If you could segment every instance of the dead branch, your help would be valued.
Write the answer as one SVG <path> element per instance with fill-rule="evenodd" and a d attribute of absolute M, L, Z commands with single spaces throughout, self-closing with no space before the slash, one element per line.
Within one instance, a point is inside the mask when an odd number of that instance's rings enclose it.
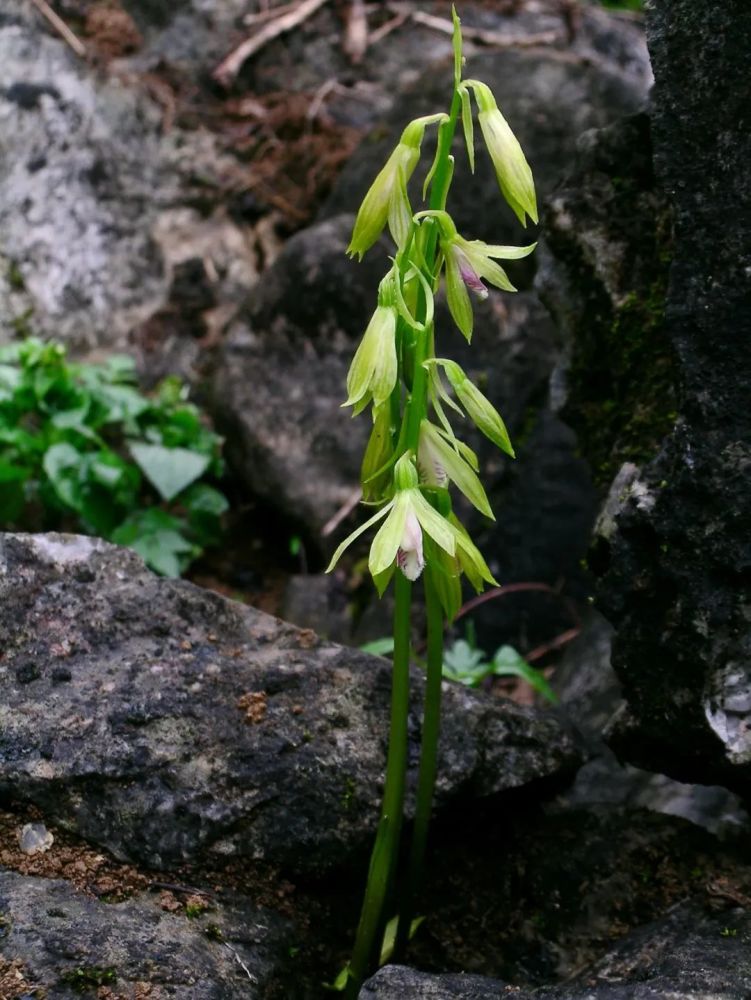
<path fill-rule="evenodd" d="M 462 34 L 464 39 L 496 48 L 524 48 L 551 45 L 564 40 L 562 35 L 554 31 L 541 32 L 527 35 L 510 35 L 490 30 L 462 25 Z M 454 29 L 450 20 L 425 13 L 398 2 L 390 2 L 387 7 L 397 14 L 405 14 L 414 22 L 435 31 L 451 36 Z"/>
<path fill-rule="evenodd" d="M 378 28 L 371 32 L 369 41 L 371 45 L 375 45 L 404 24 L 409 18 L 409 14 L 403 12 L 397 14 Z"/>
<path fill-rule="evenodd" d="M 32 2 L 42 15 L 61 37 L 78 56 L 82 58 L 86 56 L 86 47 L 65 23 L 50 7 L 45 0 L 32 0 Z"/>
<path fill-rule="evenodd" d="M 244 16 L 243 23 L 248 27 L 274 19 L 287 13 L 296 8 L 297 3 L 288 3 L 272 8 L 266 8 L 256 13 L 250 13 Z"/>
<path fill-rule="evenodd" d="M 321 536 L 326 537 L 333 533 L 339 525 L 357 506 L 362 496 L 362 491 L 358 486 L 350 495 L 339 509 L 323 527 L 321 530 Z"/>
<path fill-rule="evenodd" d="M 297 27 L 324 5 L 329 0 L 303 0 L 286 13 L 270 21 L 256 33 L 247 39 L 231 52 L 216 68 L 212 74 L 213 78 L 224 87 L 229 86 L 247 60 L 275 38 Z"/>

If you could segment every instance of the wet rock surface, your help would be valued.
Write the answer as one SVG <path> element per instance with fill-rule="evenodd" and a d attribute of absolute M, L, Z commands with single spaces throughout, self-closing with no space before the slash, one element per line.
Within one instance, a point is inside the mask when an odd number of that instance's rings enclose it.
<path fill-rule="evenodd" d="M 745 398 L 749 379 L 748 341 L 751 319 L 747 291 L 748 250 L 747 143 L 743 124 L 747 112 L 737 96 L 747 75 L 747 54 L 738 41 L 751 29 L 747 7 L 737 2 L 716 10 L 683 3 L 655 3 L 647 21 L 656 82 L 651 123 L 656 178 L 672 206 L 675 222 L 664 326 L 675 357 L 673 375 L 680 389 L 677 423 L 650 463 L 631 469 L 613 486 L 608 530 L 600 545 L 601 607 L 617 629 L 612 659 L 629 705 L 609 736 L 614 749 L 631 762 L 685 780 L 727 785 L 747 797 L 751 792 L 751 685 L 748 622 L 751 513 L 747 496 L 749 419 Z"/>
<path fill-rule="evenodd" d="M 244 900 L 241 904 L 204 898 L 206 909 L 191 919 L 181 907 L 178 913 L 165 912 L 155 894 L 143 893 L 123 902 L 104 902 L 73 890 L 66 881 L 27 877 L 0 870 L 0 963 L 18 963 L 30 996 L 69 1000 L 82 994 L 126 1000 L 165 1000 L 170 997 L 202 1000 L 268 997 L 279 985 L 279 967 L 293 939 L 290 924 L 280 916 Z M 2 994 L 9 999 L 21 994 L 9 992 Z"/>
<path fill-rule="evenodd" d="M 318 640 L 317 636 L 188 584 L 155 578 L 133 553 L 77 536 L 3 536 L 0 581 L 5 654 L 1 663 L 0 794 L 38 805 L 46 817 L 112 851 L 118 857 L 157 866 L 198 858 L 242 856 L 276 863 L 291 871 L 325 872 L 365 846 L 375 825 L 384 762 L 391 675 L 388 662 Z M 447 685 L 438 797 L 439 806 L 456 797 L 483 797 L 572 772 L 582 757 L 554 717 Z M 419 733 L 419 715 L 412 715 L 413 732 Z M 422 681 L 415 675 L 415 697 Z"/>
<path fill-rule="evenodd" d="M 624 940 L 579 979 L 560 987 L 523 990 L 500 981 L 469 975 L 450 975 L 436 976 L 397 966 L 385 967 L 360 992 L 360 1000 L 397 1000 L 407 996 L 419 1000 L 492 1000 L 507 995 L 524 1000 L 650 1000 L 668 997 L 688 997 L 697 1000 L 743 1000 L 751 986 L 751 962 L 748 956 L 748 943 L 751 932 L 751 916 L 739 908 L 720 916 L 703 912 L 690 905 L 680 906 L 664 919 L 642 929 Z"/>

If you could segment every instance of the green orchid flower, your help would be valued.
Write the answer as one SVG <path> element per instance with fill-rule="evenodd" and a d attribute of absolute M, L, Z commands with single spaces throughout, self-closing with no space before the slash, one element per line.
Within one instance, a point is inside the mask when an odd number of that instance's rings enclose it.
<path fill-rule="evenodd" d="M 501 192 L 521 223 L 526 228 L 528 215 L 534 223 L 538 223 L 538 214 L 535 189 L 532 173 L 519 142 L 498 107 L 490 87 L 476 80 L 464 80 L 464 86 L 473 89 L 479 112 L 478 119 L 485 143 L 492 160 Z"/>

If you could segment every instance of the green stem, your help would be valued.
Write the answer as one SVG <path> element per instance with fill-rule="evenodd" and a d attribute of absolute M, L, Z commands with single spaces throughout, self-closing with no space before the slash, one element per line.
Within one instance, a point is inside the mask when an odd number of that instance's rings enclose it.
<path fill-rule="evenodd" d="M 424 579 L 427 619 L 427 671 L 421 749 L 415 819 L 409 861 L 406 886 L 400 910 L 394 952 L 395 961 L 400 960 L 408 943 L 416 896 L 422 885 L 426 849 L 437 770 L 437 755 L 440 730 L 443 659 L 443 612 L 430 570 L 426 567 Z"/>
<path fill-rule="evenodd" d="M 394 650 L 390 733 L 381 821 L 370 864 L 363 905 L 350 967 L 350 973 L 346 994 L 347 1000 L 355 1000 L 366 977 L 377 968 L 385 922 L 385 909 L 393 882 L 397 859 L 402 821 L 404 792 L 406 778 L 409 693 L 411 582 L 398 570 L 395 575 Z"/>
<path fill-rule="evenodd" d="M 424 366 L 431 340 L 432 328 L 417 336 L 414 352 L 414 363 L 411 394 L 406 418 L 408 422 L 407 449 L 417 452 L 420 424 L 427 414 L 427 373 Z M 461 107 L 461 99 L 458 91 L 455 87 L 448 120 L 439 126 L 437 164 L 430 192 L 429 206 L 431 210 L 444 210 L 452 175 L 450 152 Z M 432 272 L 435 266 L 437 235 L 437 227 L 434 222 L 430 228 L 425 248 L 425 259 L 428 269 Z M 425 302 L 424 291 L 420 287 L 418 303 L 417 318 L 421 320 L 425 317 Z"/>

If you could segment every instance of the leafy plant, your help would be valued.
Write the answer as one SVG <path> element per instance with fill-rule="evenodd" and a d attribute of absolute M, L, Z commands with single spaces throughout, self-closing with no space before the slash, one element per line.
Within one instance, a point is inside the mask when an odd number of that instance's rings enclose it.
<path fill-rule="evenodd" d="M 150 398 L 137 389 L 134 362 L 126 357 L 112 357 L 102 364 L 80 364 L 69 361 L 63 345 L 31 338 L 0 348 L 0 524 L 28 530 L 73 527 L 135 549 L 154 571 L 176 577 L 208 546 L 220 538 L 220 518 L 229 505 L 222 492 L 200 479 L 222 475 L 221 439 L 207 427 L 197 408 L 187 401 L 187 389 L 174 376 L 164 380 Z"/>

